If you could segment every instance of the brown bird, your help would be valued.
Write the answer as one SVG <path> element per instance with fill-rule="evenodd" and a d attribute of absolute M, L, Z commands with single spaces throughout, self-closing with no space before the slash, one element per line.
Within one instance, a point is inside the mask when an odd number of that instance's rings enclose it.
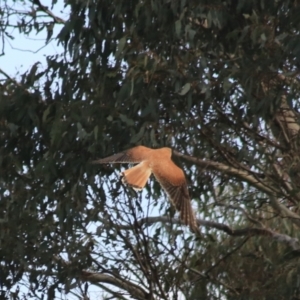
<path fill-rule="evenodd" d="M 121 173 L 122 178 L 122 182 L 130 186 L 134 189 L 139 191 L 143 189 L 152 172 L 155 177 L 168 195 L 171 202 L 180 213 L 180 217 L 183 222 L 190 227 L 193 232 L 199 232 L 195 216 L 192 208 L 186 181 L 183 170 L 175 165 L 171 159 L 172 151 L 170 148 L 151 149 L 143 146 L 138 146 L 128 150 L 99 160 L 93 161 L 94 164 L 113 163 L 138 163 L 138 165 L 126 170 Z"/>

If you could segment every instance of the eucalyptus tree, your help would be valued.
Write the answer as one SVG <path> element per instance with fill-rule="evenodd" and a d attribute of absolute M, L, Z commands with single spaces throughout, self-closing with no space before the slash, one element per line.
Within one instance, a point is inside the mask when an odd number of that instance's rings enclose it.
<path fill-rule="evenodd" d="M 49 299 L 59 298 L 62 292 L 93 298 L 90 291 L 95 285 L 107 296 L 116 299 L 236 299 L 290 299 L 299 297 L 299 180 L 299 74 L 300 53 L 299 24 L 300 9 L 297 1 L 188 1 L 184 0 L 80 1 L 65 1 L 65 10 L 69 12 L 68 19 L 55 14 L 56 0 L 49 8 L 41 0 L 30 2 L 20 1 L 25 10 L 15 10 L 14 2 L 4 1 L 0 9 L 3 52 L 8 46 L 7 41 L 17 33 L 9 29 L 14 26 L 23 36 L 45 31 L 45 44 L 55 41 L 63 47 L 62 53 L 47 56 L 47 65 L 43 68 L 38 62 L 20 77 L 12 77 L 1 67 L 0 105 L 1 149 L 0 189 L 0 251 L 1 267 L 0 284 L 3 296 L 30 299 L 48 295 Z M 173 148 L 173 159 L 184 169 L 201 236 L 194 235 L 181 223 L 157 182 L 152 179 L 140 195 L 122 184 L 118 176 L 119 170 L 108 165 L 94 166 L 90 161 L 128 149 L 137 145 L 157 148 L 166 146 Z M 12 22 L 17 14 L 19 23 Z M 53 34 L 60 27 L 59 35 Z"/>

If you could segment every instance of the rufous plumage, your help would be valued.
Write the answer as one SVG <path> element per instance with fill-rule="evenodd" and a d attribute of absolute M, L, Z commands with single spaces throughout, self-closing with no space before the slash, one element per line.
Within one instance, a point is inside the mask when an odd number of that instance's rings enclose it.
<path fill-rule="evenodd" d="M 172 154 L 172 150 L 166 147 L 158 149 L 153 149 L 142 146 L 138 146 L 128 150 L 99 160 L 93 161 L 94 164 L 115 163 L 132 163 L 137 165 L 122 172 L 122 182 L 130 186 L 136 190 L 142 190 L 145 186 L 149 177 L 152 173 L 168 195 L 171 202 L 180 213 L 180 217 L 184 224 L 188 225 L 193 232 L 199 232 L 199 230 L 194 213 L 192 208 L 186 181 L 184 173 L 182 169 L 175 165 L 171 158 Z"/>

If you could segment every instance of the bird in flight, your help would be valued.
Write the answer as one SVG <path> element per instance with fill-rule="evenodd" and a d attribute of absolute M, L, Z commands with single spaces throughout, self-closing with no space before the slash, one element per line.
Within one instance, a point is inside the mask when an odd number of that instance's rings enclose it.
<path fill-rule="evenodd" d="M 152 172 L 157 180 L 168 195 L 171 202 L 180 213 L 180 217 L 184 224 L 188 225 L 193 232 L 199 232 L 199 230 L 194 213 L 192 208 L 186 181 L 184 173 L 182 169 L 175 165 L 171 159 L 172 151 L 171 149 L 166 147 L 158 149 L 153 149 L 142 146 L 138 146 L 133 148 L 99 160 L 93 161 L 94 164 L 115 163 L 128 163 L 139 164 L 121 173 L 123 183 L 128 185 L 137 191 L 143 190 Z"/>

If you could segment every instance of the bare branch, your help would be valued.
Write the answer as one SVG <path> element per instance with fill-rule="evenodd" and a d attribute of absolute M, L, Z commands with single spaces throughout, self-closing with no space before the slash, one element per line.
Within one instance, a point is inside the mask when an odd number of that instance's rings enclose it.
<path fill-rule="evenodd" d="M 297 202 L 300 202 L 300 193 L 295 191 L 295 187 L 294 189 L 288 179 L 289 177 L 288 173 L 287 172 L 282 170 L 278 164 L 274 163 L 273 166 L 274 169 L 283 186 L 285 189 L 289 194 L 293 194 L 294 198 L 296 198 Z M 295 203 L 294 199 L 289 199 Z"/>
<path fill-rule="evenodd" d="M 127 280 L 121 280 L 109 275 L 105 274 L 97 273 L 86 271 L 82 271 L 82 280 L 92 282 L 90 283 L 95 283 L 102 282 L 110 284 L 127 291 L 133 298 L 144 300 L 151 299 L 150 295 L 140 287 Z"/>
<path fill-rule="evenodd" d="M 270 202 L 273 208 L 280 212 L 283 217 L 286 217 L 293 221 L 293 223 L 300 227 L 300 216 L 295 213 L 287 208 L 286 206 L 282 205 L 274 195 L 269 195 L 270 197 Z"/>
<path fill-rule="evenodd" d="M 182 154 L 182 153 L 173 150 L 173 154 L 184 159 L 204 168 L 207 168 L 218 171 L 235 176 L 250 183 L 257 188 L 262 191 L 269 194 L 273 194 L 275 192 L 279 192 L 281 191 L 274 188 L 276 187 L 270 187 L 266 184 L 264 184 L 256 178 L 250 173 L 244 170 L 234 168 L 234 167 L 229 166 L 222 163 L 216 162 L 209 160 L 204 160 L 194 157 Z"/>
<path fill-rule="evenodd" d="M 202 167 L 222 172 L 223 173 L 233 175 L 252 184 L 254 186 L 263 192 L 264 192 L 270 196 L 270 203 L 274 209 L 275 209 L 284 217 L 288 217 L 295 224 L 300 228 L 300 216 L 295 213 L 291 211 L 277 200 L 276 195 L 281 193 L 281 191 L 273 186 L 271 187 L 266 183 L 260 181 L 250 173 L 244 170 L 237 169 L 226 165 L 222 163 L 216 162 L 209 160 L 204 160 L 194 157 L 189 156 L 173 150 L 174 155 L 184 158 L 184 159 Z"/>
<path fill-rule="evenodd" d="M 276 232 L 270 229 L 257 227 L 248 227 L 240 229 L 234 229 L 229 226 L 225 224 L 216 222 L 199 219 L 197 219 L 197 223 L 199 226 L 203 226 L 220 230 L 226 233 L 231 236 L 267 236 L 272 238 L 279 242 L 284 243 L 288 245 L 293 249 L 300 249 L 300 243 L 298 239 L 290 237 L 290 236 Z M 144 218 L 139 220 L 137 225 L 140 226 L 144 225 L 149 226 L 159 222 L 165 223 L 182 224 L 181 220 L 178 218 L 170 218 L 166 216 L 161 216 L 159 217 L 152 217 Z M 137 224 L 132 224 L 130 225 L 118 225 L 118 228 L 121 229 L 126 230 L 134 228 Z"/>
<path fill-rule="evenodd" d="M 65 24 L 66 22 L 65 20 L 61 19 L 62 18 L 56 16 L 49 10 L 47 6 L 42 5 L 40 1 L 38 0 L 34 0 L 33 3 L 37 5 L 40 10 L 44 12 L 49 16 L 52 17 L 55 22 L 59 24 Z"/>

